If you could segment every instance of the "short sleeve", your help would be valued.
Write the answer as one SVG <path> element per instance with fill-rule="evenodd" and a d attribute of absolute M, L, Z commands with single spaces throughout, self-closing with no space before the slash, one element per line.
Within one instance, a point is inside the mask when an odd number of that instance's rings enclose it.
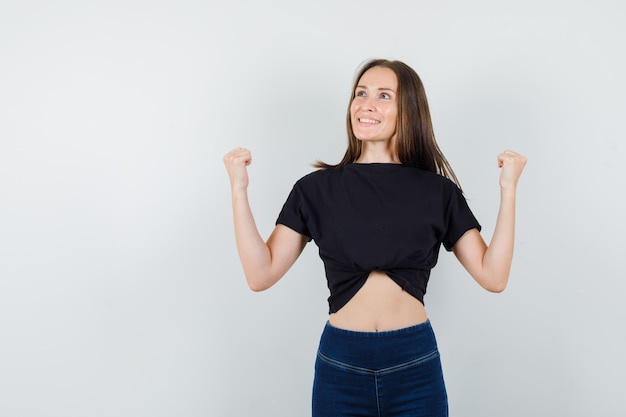
<path fill-rule="evenodd" d="M 471 211 L 464 196 L 461 191 L 454 183 L 450 182 L 448 191 L 448 202 L 446 208 L 445 217 L 446 229 L 442 241 L 444 246 L 447 251 L 451 251 L 453 247 L 461 236 L 466 232 L 474 228 L 481 230 L 481 226 Z"/>
<path fill-rule="evenodd" d="M 296 184 L 291 191 L 278 216 L 276 224 L 282 224 L 303 235 L 307 236 L 309 241 L 313 240 L 307 224 L 307 217 L 305 213 L 305 207 L 303 195 L 297 184 Z"/>

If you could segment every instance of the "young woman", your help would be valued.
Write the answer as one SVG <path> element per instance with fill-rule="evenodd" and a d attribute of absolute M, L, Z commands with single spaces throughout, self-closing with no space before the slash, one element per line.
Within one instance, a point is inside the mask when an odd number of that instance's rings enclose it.
<path fill-rule="evenodd" d="M 472 277 L 488 291 L 502 292 L 507 284 L 513 254 L 516 186 L 526 162 L 525 157 L 507 150 L 499 155 L 501 201 L 493 236 L 488 246 L 481 237 L 479 225 L 464 199 L 453 171 L 435 141 L 426 96 L 420 79 L 413 69 L 399 61 L 373 60 L 363 66 L 356 77 L 347 118 L 349 145 L 341 163 L 334 165 L 318 162 L 316 171 L 302 178 L 296 183 L 283 207 L 271 236 L 265 242 L 257 230 L 247 198 L 248 175 L 246 167 L 253 161 L 249 150 L 237 147 L 223 158 L 231 181 L 236 242 L 247 281 L 253 291 L 262 291 L 276 283 L 297 259 L 308 241 L 314 240 L 324 263 L 330 292 L 330 316 L 321 338 L 315 370 L 313 393 L 313 417 L 365 415 L 408 416 L 447 416 L 447 398 L 436 341 L 423 302 L 430 271 L 436 264 L 441 244 L 455 255 Z"/>

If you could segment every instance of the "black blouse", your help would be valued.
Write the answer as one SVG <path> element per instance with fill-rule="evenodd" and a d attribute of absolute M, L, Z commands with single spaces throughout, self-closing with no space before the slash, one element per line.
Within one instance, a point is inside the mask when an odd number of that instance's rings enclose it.
<path fill-rule="evenodd" d="M 380 163 L 364 164 L 354 163 L 338 168 L 331 168 L 312 172 L 296 182 L 277 219 L 277 224 L 282 224 L 315 241 L 324 264 L 330 295 L 328 300 L 331 313 L 337 312 L 355 295 L 365 282 L 370 272 L 376 269 L 384 272 L 404 290 L 422 302 L 431 270 L 436 264 L 441 243 L 449 252 L 458 239 L 468 230 L 480 227 L 461 192 L 453 182 L 441 175 L 398 164 Z"/>

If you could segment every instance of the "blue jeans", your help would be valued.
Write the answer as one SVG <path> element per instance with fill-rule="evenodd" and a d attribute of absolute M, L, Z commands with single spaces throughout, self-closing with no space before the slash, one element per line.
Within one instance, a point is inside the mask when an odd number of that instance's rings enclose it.
<path fill-rule="evenodd" d="M 370 416 L 381 417 L 409 416 L 414 417 L 432 416 L 441 417 L 448 416 L 447 397 L 440 360 L 434 333 L 429 321 L 421 324 L 397 330 L 381 332 L 358 332 L 336 328 L 327 323 L 322 335 L 315 367 L 315 376 L 313 390 L 312 417 Z"/>

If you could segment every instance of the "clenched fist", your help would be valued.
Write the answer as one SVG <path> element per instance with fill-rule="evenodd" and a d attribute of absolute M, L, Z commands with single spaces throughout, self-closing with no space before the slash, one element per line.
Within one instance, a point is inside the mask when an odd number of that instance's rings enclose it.
<path fill-rule="evenodd" d="M 244 148 L 239 147 L 234 149 L 224 156 L 223 159 L 225 165 L 230 179 L 232 190 L 246 190 L 249 182 L 247 170 L 247 166 L 251 164 L 252 160 L 251 152 Z"/>
<path fill-rule="evenodd" d="M 498 167 L 502 169 L 500 177 L 500 188 L 515 188 L 527 161 L 525 157 L 515 152 L 507 150 L 498 155 Z"/>

